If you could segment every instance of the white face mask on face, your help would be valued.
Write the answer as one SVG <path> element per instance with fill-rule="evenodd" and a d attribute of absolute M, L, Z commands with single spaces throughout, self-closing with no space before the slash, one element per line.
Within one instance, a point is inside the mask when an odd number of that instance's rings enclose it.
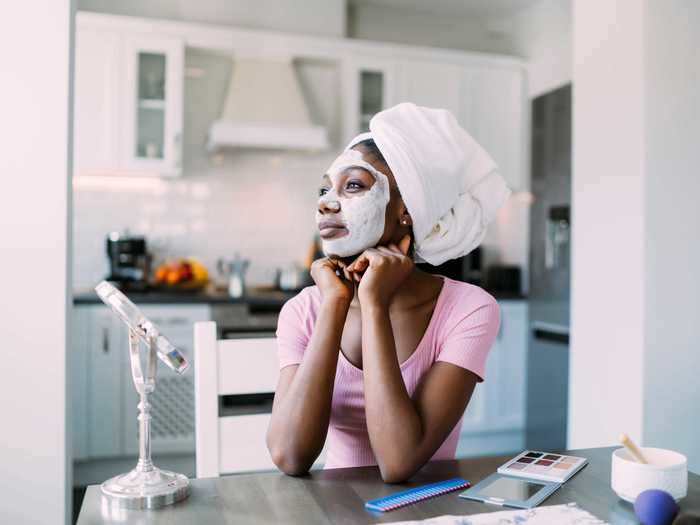
<path fill-rule="evenodd" d="M 359 151 L 350 149 L 344 152 L 337 158 L 326 172 L 331 179 L 332 187 L 319 200 L 319 204 L 323 203 L 330 209 L 339 210 L 335 218 L 342 220 L 349 233 L 341 237 L 332 239 L 322 239 L 322 246 L 325 254 L 346 257 L 358 254 L 366 249 L 376 245 L 384 232 L 386 207 L 390 199 L 389 184 L 387 176 L 374 168 L 371 164 L 363 160 L 362 155 Z M 335 189 L 338 179 L 343 171 L 352 167 L 358 167 L 366 170 L 374 176 L 375 182 L 369 190 L 360 196 L 350 197 L 341 197 Z M 324 219 L 324 215 L 317 211 L 316 216 L 317 223 Z"/>

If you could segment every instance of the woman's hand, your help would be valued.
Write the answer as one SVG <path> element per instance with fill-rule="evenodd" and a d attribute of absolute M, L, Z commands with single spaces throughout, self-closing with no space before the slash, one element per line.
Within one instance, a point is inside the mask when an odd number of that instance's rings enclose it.
<path fill-rule="evenodd" d="M 323 300 L 334 299 L 345 301 L 349 304 L 352 300 L 354 295 L 354 281 L 344 273 L 346 266 L 341 260 L 328 257 L 324 257 L 313 262 L 310 269 L 311 276 L 321 292 Z M 336 273 L 340 273 L 340 276 Z"/>
<path fill-rule="evenodd" d="M 407 235 L 400 241 L 398 246 L 390 243 L 387 247 L 380 246 L 366 250 L 345 269 L 345 273 L 351 276 L 360 283 L 358 289 L 358 297 L 361 305 L 376 306 L 387 308 L 402 282 L 406 279 L 413 269 L 414 265 L 413 261 L 407 254 L 411 238 Z"/>

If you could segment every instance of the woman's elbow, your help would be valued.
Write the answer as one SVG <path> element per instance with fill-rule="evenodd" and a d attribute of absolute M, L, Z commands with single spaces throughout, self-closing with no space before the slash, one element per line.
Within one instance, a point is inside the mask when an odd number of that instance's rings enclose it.
<path fill-rule="evenodd" d="M 289 476 L 302 476 L 308 473 L 309 469 L 307 465 L 303 462 L 286 456 L 279 456 L 273 459 L 273 461 L 280 471 Z"/>
<path fill-rule="evenodd" d="M 405 482 L 414 474 L 416 470 L 409 468 L 405 465 L 399 465 L 393 466 L 381 465 L 379 468 L 382 479 L 385 483 L 393 484 Z"/>
<path fill-rule="evenodd" d="M 280 447 L 276 447 L 268 445 L 268 449 L 272 460 L 279 470 L 288 475 L 293 476 L 301 476 L 307 473 L 309 469 L 308 462 L 304 461 L 299 455 Z"/>

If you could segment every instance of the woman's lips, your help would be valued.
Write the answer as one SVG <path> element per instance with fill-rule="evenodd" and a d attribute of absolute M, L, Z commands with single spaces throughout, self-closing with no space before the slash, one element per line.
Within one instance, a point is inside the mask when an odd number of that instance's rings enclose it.
<path fill-rule="evenodd" d="M 348 230 L 342 226 L 339 227 L 336 226 L 332 227 L 328 227 L 319 229 L 319 234 L 322 239 L 337 239 L 338 237 L 342 237 L 348 234 Z"/>
<path fill-rule="evenodd" d="M 348 234 L 348 230 L 343 223 L 335 221 L 324 220 L 324 221 L 319 222 L 318 226 L 319 232 L 320 237 L 325 240 L 339 238 L 344 236 Z"/>

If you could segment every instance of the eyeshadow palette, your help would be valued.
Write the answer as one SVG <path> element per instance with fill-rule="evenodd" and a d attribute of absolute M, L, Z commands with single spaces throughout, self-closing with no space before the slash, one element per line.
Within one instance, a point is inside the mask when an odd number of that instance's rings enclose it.
<path fill-rule="evenodd" d="M 498 468 L 497 472 L 501 474 L 525 478 L 556 482 L 562 483 L 566 481 L 584 466 L 588 461 L 584 458 L 529 450 L 521 453 Z"/>

